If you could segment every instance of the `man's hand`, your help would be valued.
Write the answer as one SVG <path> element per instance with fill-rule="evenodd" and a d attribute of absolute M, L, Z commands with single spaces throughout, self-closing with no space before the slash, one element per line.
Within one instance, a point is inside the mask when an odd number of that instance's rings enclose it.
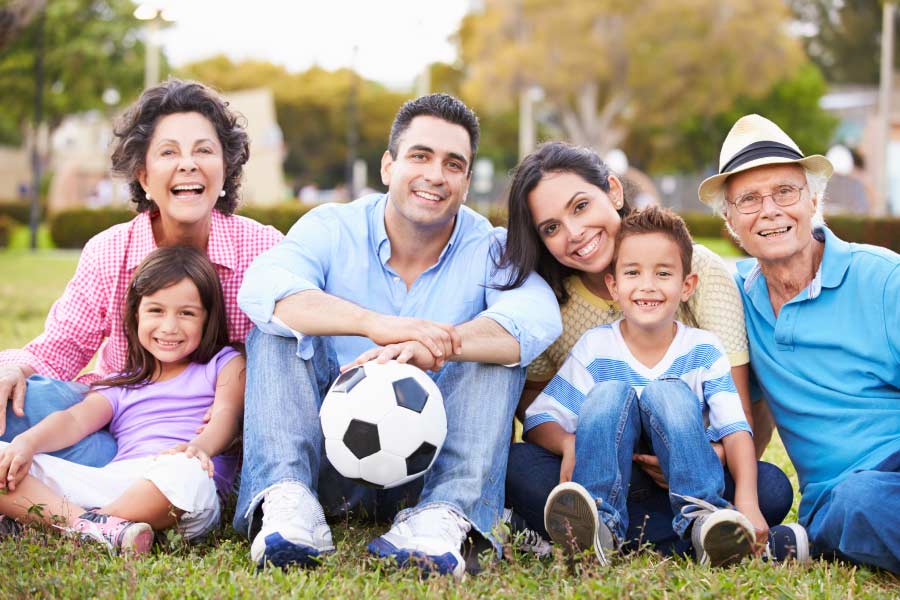
<path fill-rule="evenodd" d="M 203 469 L 206 470 L 211 479 L 214 475 L 214 463 L 206 452 L 200 447 L 190 443 L 180 443 L 161 453 L 162 455 L 184 453 L 187 458 L 197 458 L 200 462 Z"/>
<path fill-rule="evenodd" d="M 24 406 L 26 386 L 26 375 L 22 368 L 16 365 L 4 365 L 0 367 L 0 435 L 4 434 L 6 427 L 6 410 L 8 401 L 12 399 L 12 407 L 14 414 L 20 417 L 24 416 Z"/>
<path fill-rule="evenodd" d="M 576 461 L 575 448 L 575 434 L 567 434 L 562 443 L 562 457 L 560 469 L 560 483 L 571 482 Z"/>
<path fill-rule="evenodd" d="M 657 456 L 649 454 L 633 454 L 633 462 L 637 463 L 644 472 L 661 488 L 665 489 L 669 488 L 665 475 L 663 473 Z"/>
<path fill-rule="evenodd" d="M 34 454 L 34 450 L 31 445 L 17 437 L 0 452 L 0 489 L 14 491 L 18 485 L 29 472 L 32 462 Z"/>
<path fill-rule="evenodd" d="M 423 345 L 431 354 L 442 361 L 448 360 L 452 355 L 461 353 L 462 343 L 460 335 L 452 325 L 416 318 L 380 315 L 373 315 L 370 323 L 366 328 L 366 336 L 380 346 L 387 346 L 412 341 L 416 341 Z"/>
<path fill-rule="evenodd" d="M 391 344 L 383 347 L 370 349 L 362 354 L 354 361 L 341 367 L 341 372 L 373 360 L 383 364 L 392 359 L 402 363 L 408 363 L 424 370 L 438 371 L 445 363 L 445 356 L 436 356 L 424 345 L 417 341 L 409 341 L 401 343 Z"/>
<path fill-rule="evenodd" d="M 763 551 L 768 541 L 769 527 L 759 508 L 758 504 L 754 502 L 741 504 L 736 502 L 735 505 L 736 509 L 749 519 L 753 525 L 755 530 L 756 536 L 754 547 L 754 553 L 758 555 Z"/>

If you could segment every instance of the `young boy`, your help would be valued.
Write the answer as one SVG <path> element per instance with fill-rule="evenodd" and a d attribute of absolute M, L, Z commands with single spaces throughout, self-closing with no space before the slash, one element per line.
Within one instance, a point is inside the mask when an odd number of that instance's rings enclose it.
<path fill-rule="evenodd" d="M 617 236 L 613 272 L 606 275 L 607 288 L 621 307 L 624 319 L 587 331 L 572 350 L 564 365 L 526 412 L 526 433 L 529 441 L 562 455 L 561 482 L 549 495 L 544 512 L 546 528 L 552 539 L 570 549 L 593 547 L 602 564 L 607 562 L 606 553 L 624 540 L 628 524 L 626 506 L 633 454 L 642 435 L 649 441 L 667 479 L 675 532 L 684 538 L 690 535 L 699 561 L 716 565 L 733 563 L 752 552 L 757 530 L 764 541 L 768 527 L 757 505 L 756 462 L 750 430 L 730 374 L 730 366 L 720 342 L 712 333 L 686 326 L 674 319 L 679 303 L 688 299 L 695 289 L 698 275 L 691 273 L 692 240 L 683 220 L 669 210 L 652 207 L 625 217 Z M 728 468 L 736 482 L 735 511 L 724 498 L 724 472 L 710 441 L 722 441 Z"/>

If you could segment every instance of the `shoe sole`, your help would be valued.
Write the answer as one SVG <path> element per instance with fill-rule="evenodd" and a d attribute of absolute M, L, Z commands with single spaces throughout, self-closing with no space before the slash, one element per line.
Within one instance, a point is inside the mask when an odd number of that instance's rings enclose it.
<path fill-rule="evenodd" d="M 568 554 L 573 554 L 593 547 L 599 561 L 604 565 L 609 564 L 603 546 L 606 541 L 596 544 L 598 530 L 601 529 L 599 519 L 594 500 L 587 495 L 583 487 L 577 484 L 565 483 L 556 487 L 548 498 L 544 513 L 545 528 L 553 541 L 563 547 Z"/>
<path fill-rule="evenodd" d="M 268 535 L 265 539 L 265 550 L 262 557 L 257 564 L 259 569 L 265 568 L 267 564 L 280 568 L 292 566 L 314 567 L 319 565 L 323 557 L 332 551 L 321 551 L 311 547 L 299 544 L 295 544 L 284 539 L 281 534 L 276 532 Z"/>
<path fill-rule="evenodd" d="M 154 532 L 150 525 L 145 523 L 134 523 L 127 527 L 124 531 L 118 545 L 121 552 L 137 555 L 144 555 L 149 553 L 153 543 L 154 537 Z"/>
<path fill-rule="evenodd" d="M 452 575 L 458 578 L 465 572 L 464 566 L 460 570 L 460 563 L 452 553 L 447 553 L 440 555 L 429 555 L 422 552 L 400 548 L 379 536 L 367 545 L 367 549 L 372 555 L 382 558 L 393 558 L 401 568 L 412 567 L 420 569 L 424 574 L 435 572 L 445 575 Z"/>
<path fill-rule="evenodd" d="M 702 544 L 706 557 L 706 562 L 714 567 L 726 566 L 740 562 L 744 558 L 752 553 L 754 539 L 752 534 L 753 528 L 749 520 L 737 511 L 723 510 L 715 512 L 703 523 L 701 534 Z"/>

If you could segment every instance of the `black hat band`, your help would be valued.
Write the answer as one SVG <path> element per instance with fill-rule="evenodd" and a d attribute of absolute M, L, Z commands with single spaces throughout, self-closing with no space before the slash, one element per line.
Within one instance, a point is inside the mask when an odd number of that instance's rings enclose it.
<path fill-rule="evenodd" d="M 745 147 L 731 158 L 727 164 L 722 167 L 720 174 L 726 173 L 733 170 L 742 165 L 757 159 L 767 157 L 776 157 L 793 159 L 797 160 L 805 158 L 798 151 L 784 144 L 773 141 L 759 141 Z"/>

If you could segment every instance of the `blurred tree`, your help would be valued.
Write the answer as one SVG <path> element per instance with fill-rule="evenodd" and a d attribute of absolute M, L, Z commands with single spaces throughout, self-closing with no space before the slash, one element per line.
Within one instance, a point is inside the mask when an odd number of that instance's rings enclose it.
<path fill-rule="evenodd" d="M 828 81 L 834 83 L 852 83 L 875 84 L 879 82 L 883 0 L 788 0 L 798 22 L 803 26 L 800 30 L 809 30 L 804 41 L 808 55 L 820 68 Z M 900 44 L 895 44 L 894 65 L 900 55 Z M 898 28 L 895 22 L 895 37 Z"/>
<path fill-rule="evenodd" d="M 200 80 L 224 91 L 257 87 L 271 87 L 275 98 L 278 123 L 282 130 L 288 152 L 284 169 L 298 183 L 313 183 L 328 187 L 343 183 L 346 177 L 348 102 L 352 85 L 358 85 L 358 137 L 357 156 L 367 163 L 369 185 L 380 186 L 380 160 L 385 149 L 393 116 L 410 94 L 391 91 L 378 83 L 357 78 L 349 69 L 330 71 L 315 67 L 301 73 L 290 73 L 280 66 L 265 62 L 253 61 L 234 63 L 223 55 L 186 66 L 179 71 L 179 75 Z"/>
<path fill-rule="evenodd" d="M 43 72 L 47 87 L 43 102 L 44 121 L 53 129 L 68 114 L 106 106 L 103 101 L 103 91 L 112 88 L 116 89 L 122 102 L 130 101 L 141 91 L 143 80 L 143 45 L 138 36 L 140 24 L 133 16 L 134 4 L 129 0 L 55 0 L 46 4 L 43 26 L 43 44 L 37 44 L 38 29 L 41 19 L 33 19 L 0 54 L 0 134 L 6 143 L 20 143 L 22 127 L 32 121 L 36 91 L 34 69 L 37 47 L 43 46 Z"/>
<path fill-rule="evenodd" d="M 10 44 L 17 36 L 34 18 L 43 8 L 46 4 L 46 0 L 10 0 L 5 2 L 4 6 L 0 7 L 0 50 Z"/>
<path fill-rule="evenodd" d="M 700 106 L 711 115 L 725 110 L 735 97 L 764 95 L 776 80 L 789 76 L 803 60 L 802 48 L 784 29 L 790 15 L 783 0 L 570 0 L 484 0 L 484 10 L 465 17 L 458 34 L 462 58 L 467 68 L 466 96 L 490 105 L 511 107 L 522 90 L 539 84 L 566 135 L 572 142 L 588 145 L 602 153 L 623 143 L 633 128 L 661 128 L 677 122 Z"/>
<path fill-rule="evenodd" d="M 739 96 L 730 107 L 716 114 L 695 111 L 670 127 L 650 129 L 635 128 L 625 146 L 626 152 L 632 161 L 644 165 L 652 171 L 663 172 L 694 171 L 717 167 L 721 143 L 736 120 L 745 114 L 758 113 L 774 121 L 792 137 L 805 154 L 826 153 L 838 120 L 820 107 L 818 102 L 827 90 L 827 84 L 817 66 L 808 62 L 790 77 L 777 82 L 764 97 Z"/>

